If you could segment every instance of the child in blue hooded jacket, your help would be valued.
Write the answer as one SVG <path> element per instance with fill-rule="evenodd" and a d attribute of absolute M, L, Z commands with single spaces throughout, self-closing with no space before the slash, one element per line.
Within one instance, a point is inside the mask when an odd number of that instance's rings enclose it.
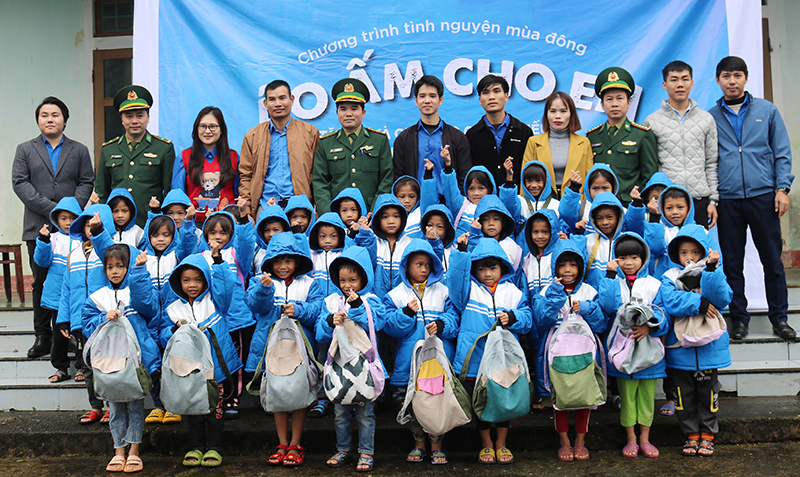
<path fill-rule="evenodd" d="M 507 159 L 504 163 L 506 170 L 506 183 L 501 186 L 499 195 L 504 204 L 514 218 L 518 228 L 533 214 L 539 210 L 548 209 L 553 211 L 558 215 L 560 202 L 552 188 L 552 183 L 547 166 L 542 162 L 537 160 L 526 162 L 522 169 L 520 188 L 513 181 L 514 176 L 513 161 Z M 519 188 L 520 194 L 516 195 Z"/>
<path fill-rule="evenodd" d="M 316 215 L 315 210 L 308 197 L 304 195 L 296 195 L 289 198 L 286 204 L 284 211 L 291 227 L 294 233 L 301 233 L 308 234 L 309 230 L 314 225 Z M 294 227 L 300 227 L 297 229 Z"/>
<path fill-rule="evenodd" d="M 51 310 L 52 341 L 50 362 L 57 371 L 48 380 L 53 383 L 59 382 L 69 379 L 68 369 L 70 364 L 67 356 L 69 340 L 58 331 L 56 324 L 57 315 L 60 299 L 60 294 L 64 277 L 67 271 L 67 259 L 72 250 L 80 248 L 81 242 L 69 236 L 69 227 L 81 212 L 81 208 L 77 201 L 74 197 L 65 197 L 60 200 L 49 214 L 51 225 L 47 224 L 43 225 L 39 232 L 33 259 L 38 266 L 48 269 L 42 293 L 41 302 L 42 307 Z M 76 380 L 81 381 L 83 377 L 83 360 L 79 358 L 77 365 L 79 375 L 76 374 Z"/>
<path fill-rule="evenodd" d="M 446 281 L 449 264 L 450 253 L 456 248 L 456 233 L 453 223 L 452 215 L 447 207 L 442 204 L 435 204 L 426 208 L 420 220 L 420 229 L 415 238 L 426 239 L 432 247 L 436 256 L 442 261 L 444 272 L 443 281 Z"/>
<path fill-rule="evenodd" d="M 592 204 L 590 222 L 595 232 L 588 232 L 582 236 L 575 236 L 574 240 L 584 241 L 588 257 L 585 281 L 595 289 L 599 288 L 600 283 L 606 272 L 606 264 L 611 259 L 613 242 L 624 230 L 623 224 L 625 215 L 625 210 L 616 196 L 608 192 L 603 192 L 595 196 Z"/>
<path fill-rule="evenodd" d="M 473 395 L 475 381 L 483 354 L 485 341 L 479 340 L 479 336 L 488 331 L 495 325 L 505 327 L 518 336 L 529 332 L 532 324 L 531 312 L 526 295 L 516 287 L 513 281 L 514 271 L 505 251 L 495 239 L 481 238 L 470 254 L 466 252 L 469 240 L 465 235 L 458 238 L 458 250 L 451 254 L 451 277 L 460 277 L 448 281 L 450 298 L 456 310 L 461 316 L 456 351 L 452 364 L 455 373 L 466 375 L 466 390 Z M 482 441 L 483 447 L 479 454 L 480 463 L 490 464 L 496 462 L 507 464 L 513 462 L 514 456 L 507 447 L 509 421 L 496 423 L 496 441 L 491 440 L 491 423 L 477 420 L 478 431 Z M 473 345 L 475 346 L 468 368 L 464 370 L 466 356 Z"/>
<path fill-rule="evenodd" d="M 726 327 L 718 338 L 701 346 L 682 347 L 675 334 L 675 322 L 684 317 L 703 315 L 710 320 L 720 320 L 719 311 L 729 305 L 733 293 L 719 264 L 720 259 L 719 252 L 712 248 L 704 228 L 698 225 L 685 225 L 670 243 L 668 249 L 669 257 L 677 266 L 667 271 L 661 279 L 661 293 L 667 313 L 673 317 L 665 343 L 666 349 L 666 365 L 670 369 L 677 396 L 676 413 L 681 429 L 688 436 L 681 453 L 689 456 L 696 455 L 709 456 L 714 454 L 714 437 L 718 432 L 717 412 L 719 408 L 719 392 L 718 369 L 730 366 L 729 335 Z M 705 260 L 705 265 L 699 274 L 682 275 L 686 267 Z"/>
<path fill-rule="evenodd" d="M 516 225 L 514 219 L 498 196 L 491 194 L 482 197 L 475 211 L 475 219 L 470 227 L 470 249 L 474 248 L 482 237 L 490 238 L 499 242 L 515 272 L 515 283 L 519 275 L 519 271 L 522 259 L 522 249 L 514 240 Z"/>
<path fill-rule="evenodd" d="M 665 335 L 669 328 L 669 317 L 665 315 L 660 291 L 661 281 L 648 275 L 647 266 L 651 254 L 645 241 L 637 234 L 628 231 L 615 239 L 613 258 L 608 262 L 606 277 L 601 280 L 598 301 L 608 320 L 609 333 L 605 344 L 607 350 L 612 349 L 616 340 L 621 339 L 613 328 L 619 310 L 629 304 L 648 306 L 654 314 L 647 323 L 633 327 L 627 336 L 638 341 L 647 337 L 658 338 Z M 627 443 L 623 449 L 623 456 L 630 458 L 636 458 L 640 450 L 646 457 L 655 458 L 659 456 L 659 450 L 649 442 L 650 428 L 653 422 L 655 393 L 658 378 L 666 378 L 666 366 L 662 352 L 651 359 L 661 358 L 657 363 L 632 374 L 623 373 L 609 361 L 608 375 L 616 377 L 621 401 L 620 423 L 626 429 Z M 637 444 L 635 424 L 640 426 L 640 436 Z"/>
<path fill-rule="evenodd" d="M 259 362 L 264 356 L 271 329 L 282 313 L 299 322 L 312 348 L 316 350 L 315 327 L 324 296 L 319 286 L 309 274 L 313 271 L 313 265 L 303 242 L 305 238 L 304 234 L 279 233 L 272 236 L 258 274 L 251 279 L 245 298 L 247 305 L 256 317 L 256 326 L 250 346 L 250 350 L 245 368 L 245 372 L 255 372 Z M 303 408 L 292 411 L 292 431 L 290 440 L 289 433 L 289 412 L 274 412 L 275 422 L 279 443 L 274 452 L 268 459 L 268 463 L 275 465 L 297 466 L 303 463 L 305 451 L 300 444 L 302 436 L 307 409 Z"/>
<path fill-rule="evenodd" d="M 420 182 L 414 177 L 405 175 L 398 178 L 394 183 L 392 187 L 392 194 L 401 202 L 407 213 L 407 220 L 406 225 L 403 231 L 403 235 L 416 236 L 420 230 L 421 211 L 426 209 L 426 205 L 432 204 L 422 204 Z M 375 204 L 372 208 L 375 209 Z"/>
<path fill-rule="evenodd" d="M 197 238 L 196 242 L 198 246 L 203 242 L 203 237 L 202 228 L 197 226 L 198 221 L 201 225 L 206 216 L 198 216 L 191 201 L 184 191 L 177 189 L 172 189 L 166 195 L 162 203 L 159 203 L 155 198 L 151 198 L 150 204 L 151 210 L 154 214 L 162 213 L 172 218 L 175 222 L 176 228 L 180 229 L 184 223 L 184 219 L 191 212 L 194 217 L 193 223 L 191 229 Z"/>
<path fill-rule="evenodd" d="M 272 237 L 276 234 L 284 232 L 289 232 L 291 228 L 288 218 L 281 207 L 277 205 L 268 205 L 262 209 L 255 227 L 255 249 L 251 269 L 253 271 L 257 270 L 260 265 L 263 261 L 269 244 Z"/>
<path fill-rule="evenodd" d="M 143 236 L 143 229 L 136 224 L 137 209 L 132 196 L 128 190 L 123 188 L 116 188 L 111 191 L 106 203 L 111 209 L 114 222 L 116 228 L 109 230 L 115 243 L 125 243 L 138 248 Z"/>
<path fill-rule="evenodd" d="M 417 342 L 425 338 L 426 334 L 438 336 L 442 341 L 448 359 L 452 360 L 455 350 L 455 342 L 458 332 L 459 317 L 450 301 L 448 288 L 442 281 L 444 274 L 442 264 L 427 241 L 420 239 L 414 239 L 406 247 L 399 265 L 402 281 L 386 295 L 383 300 L 386 311 L 384 330 L 388 335 L 398 339 L 395 368 L 389 383 L 395 387 L 393 399 L 396 408 L 402 407 L 409 383 L 410 368 L 413 350 Z M 421 462 L 425 456 L 426 442 L 426 435 L 421 427 L 412 416 L 411 430 L 415 441 L 415 446 L 406 458 L 410 462 Z M 442 450 L 443 436 L 427 435 L 431 442 L 431 461 L 435 464 L 447 464 L 447 456 Z"/>
<path fill-rule="evenodd" d="M 382 297 L 402 281 L 399 263 L 405 248 L 411 242 L 411 236 L 403 233 L 406 228 L 407 217 L 406 210 L 400 201 L 393 194 L 381 194 L 376 198 L 374 206 L 371 227 L 376 237 L 377 257 L 375 268 L 375 280 L 374 293 Z"/>

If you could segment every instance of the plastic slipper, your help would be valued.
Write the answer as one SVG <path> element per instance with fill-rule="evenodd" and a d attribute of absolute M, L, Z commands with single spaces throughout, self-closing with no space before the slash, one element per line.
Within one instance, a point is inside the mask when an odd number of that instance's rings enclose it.
<path fill-rule="evenodd" d="M 101 419 L 100 418 L 100 423 L 105 424 L 109 424 L 110 418 L 110 408 L 104 412 L 104 413 Z"/>
<path fill-rule="evenodd" d="M 303 464 L 305 452 L 302 446 L 296 445 L 298 446 L 291 446 L 287 448 L 285 456 L 283 460 L 283 466 L 291 467 L 295 467 Z"/>
<path fill-rule="evenodd" d="M 622 453 L 624 457 L 631 458 L 637 458 L 640 448 L 636 443 L 627 443 L 623 448 Z"/>
<path fill-rule="evenodd" d="M 85 425 L 89 425 L 99 421 L 101 419 L 101 415 L 98 411 L 90 410 L 83 414 L 80 418 L 80 424 Z"/>
<path fill-rule="evenodd" d="M 366 457 L 361 455 L 358 460 L 356 468 L 356 472 L 371 472 L 374 467 L 374 458 L 371 456 Z"/>
<path fill-rule="evenodd" d="M 496 457 L 494 449 L 490 448 L 483 448 L 479 453 L 479 462 L 486 465 L 495 464 L 496 462 Z M 482 458 L 486 456 L 490 456 L 492 460 L 485 460 Z"/>
<path fill-rule="evenodd" d="M 268 463 L 274 465 L 281 465 L 286 455 L 287 450 L 287 446 L 281 445 L 277 445 L 275 449 L 274 453 L 269 456 L 267 460 Z"/>
<path fill-rule="evenodd" d="M 714 445 L 713 440 L 709 439 L 703 438 L 700 442 L 697 452 L 697 455 L 704 457 L 710 457 L 714 455 Z M 700 452 L 704 450 L 706 452 Z"/>
<path fill-rule="evenodd" d="M 58 383 L 64 381 L 65 381 L 71 378 L 71 376 L 64 371 L 62 370 L 57 370 L 55 373 L 48 378 L 49 382 L 54 383 Z"/>
<path fill-rule="evenodd" d="M 196 467 L 201 465 L 201 461 L 203 457 L 203 453 L 198 450 L 191 450 L 186 453 L 183 460 L 182 465 L 186 467 Z"/>
<path fill-rule="evenodd" d="M 85 373 L 83 369 L 78 369 L 75 376 L 73 381 L 80 382 L 84 382 L 85 380 Z"/>
<path fill-rule="evenodd" d="M 155 408 L 148 415 L 145 419 L 145 423 L 149 424 L 153 424 L 162 423 L 165 415 L 165 411 L 161 409 Z"/>
<path fill-rule="evenodd" d="M 696 456 L 699 446 L 699 439 L 695 438 L 691 438 L 686 440 L 681 452 L 685 456 Z"/>
<path fill-rule="evenodd" d="M 574 458 L 578 461 L 584 461 L 589 459 L 590 457 L 588 448 L 584 446 L 575 446 L 573 449 Z"/>
<path fill-rule="evenodd" d="M 325 400 L 321 400 L 308 412 L 308 417 L 313 418 L 319 418 L 323 417 L 329 413 L 330 407 L 330 401 Z"/>
<path fill-rule="evenodd" d="M 105 468 L 106 472 L 123 472 L 126 464 L 126 460 L 123 456 L 115 455 L 110 461 Z"/>
<path fill-rule="evenodd" d="M 663 405 L 660 409 L 659 414 L 663 416 L 673 416 L 675 413 L 675 403 L 671 401 L 669 401 Z"/>
<path fill-rule="evenodd" d="M 330 467 L 339 467 L 343 465 L 351 460 L 351 456 L 349 454 L 342 452 L 338 452 L 330 457 L 326 463 Z"/>
<path fill-rule="evenodd" d="M 498 464 L 510 464 L 514 462 L 514 456 L 508 448 L 503 447 L 496 450 L 497 460 Z M 510 457 L 510 459 L 502 460 L 501 457 Z"/>
<path fill-rule="evenodd" d="M 573 448 L 569 446 L 562 446 L 558 451 L 558 457 L 560 461 L 565 462 L 572 462 L 574 459 L 574 455 Z"/>
<path fill-rule="evenodd" d="M 416 463 L 421 462 L 426 455 L 425 449 L 414 447 L 408 454 L 406 459 L 408 463 L 409 462 Z"/>
<path fill-rule="evenodd" d="M 143 464 L 141 458 L 137 455 L 129 455 L 126 461 L 124 468 L 124 473 L 132 473 L 139 472 L 143 470 Z"/>
<path fill-rule="evenodd" d="M 432 450 L 430 455 L 431 457 L 431 463 L 434 465 L 438 465 L 447 464 L 449 461 L 445 452 L 441 450 Z M 435 459 L 439 459 L 438 461 Z"/>
<path fill-rule="evenodd" d="M 208 450 L 202 457 L 201 466 L 206 467 L 218 467 L 222 462 L 222 456 L 217 451 L 213 450 Z"/>
<path fill-rule="evenodd" d="M 164 414 L 163 420 L 163 424 L 175 424 L 179 423 L 183 420 L 182 419 L 181 415 L 175 414 L 168 411 Z"/>
<path fill-rule="evenodd" d="M 642 454 L 649 458 L 657 458 L 660 456 L 660 452 L 655 446 L 650 443 L 645 443 L 640 446 L 640 450 Z"/>

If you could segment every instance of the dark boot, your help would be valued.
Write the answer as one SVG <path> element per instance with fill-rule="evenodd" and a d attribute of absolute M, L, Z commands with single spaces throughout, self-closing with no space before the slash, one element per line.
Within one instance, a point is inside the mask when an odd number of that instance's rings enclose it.
<path fill-rule="evenodd" d="M 48 355 L 51 350 L 51 341 L 48 337 L 42 336 L 37 336 L 34 345 L 28 350 L 27 355 L 28 358 L 37 358 Z"/>

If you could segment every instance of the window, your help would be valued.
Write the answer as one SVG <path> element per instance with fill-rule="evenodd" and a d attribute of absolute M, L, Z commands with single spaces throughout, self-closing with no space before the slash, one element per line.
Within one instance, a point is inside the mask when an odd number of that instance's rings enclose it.
<path fill-rule="evenodd" d="M 95 0 L 94 10 L 95 18 L 95 37 L 110 36 L 132 35 L 133 31 L 133 12 L 134 4 L 133 0 Z"/>

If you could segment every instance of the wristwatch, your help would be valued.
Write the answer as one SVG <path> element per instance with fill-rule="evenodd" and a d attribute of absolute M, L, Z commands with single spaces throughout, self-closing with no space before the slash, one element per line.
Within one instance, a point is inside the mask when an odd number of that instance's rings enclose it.
<path fill-rule="evenodd" d="M 785 188 L 777 188 L 776 191 L 784 192 L 785 194 L 789 195 L 791 189 L 787 187 Z"/>

